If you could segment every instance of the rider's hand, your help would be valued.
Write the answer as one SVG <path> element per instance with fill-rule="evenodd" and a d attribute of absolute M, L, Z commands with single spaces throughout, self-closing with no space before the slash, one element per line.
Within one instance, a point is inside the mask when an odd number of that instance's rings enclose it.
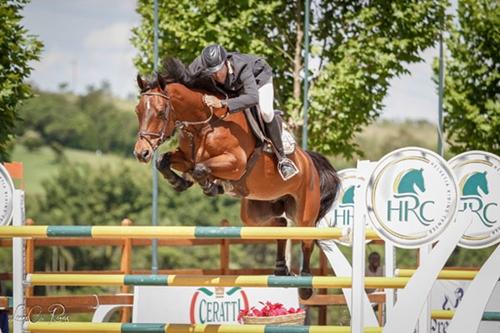
<path fill-rule="evenodd" d="M 221 100 L 214 96 L 208 95 L 204 95 L 203 98 L 204 103 L 209 107 L 220 108 L 223 106 Z"/>

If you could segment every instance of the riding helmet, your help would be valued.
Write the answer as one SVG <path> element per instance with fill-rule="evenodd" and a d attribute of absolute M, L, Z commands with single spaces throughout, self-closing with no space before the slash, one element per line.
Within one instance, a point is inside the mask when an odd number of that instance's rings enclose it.
<path fill-rule="evenodd" d="M 220 70 L 223 66 L 227 58 L 227 53 L 225 49 L 221 45 L 217 44 L 212 44 L 204 48 L 202 52 L 201 59 L 202 63 L 205 68 L 205 73 L 212 74 Z"/>

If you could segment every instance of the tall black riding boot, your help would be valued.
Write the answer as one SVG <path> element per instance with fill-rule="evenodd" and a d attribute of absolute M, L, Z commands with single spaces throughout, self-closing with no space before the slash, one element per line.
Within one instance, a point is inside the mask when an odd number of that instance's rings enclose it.
<path fill-rule="evenodd" d="M 267 135 L 272 142 L 275 148 L 278 161 L 278 171 L 280 175 L 285 181 L 293 177 L 298 173 L 298 169 L 294 162 L 286 157 L 283 146 L 281 134 L 281 130 L 279 121 L 279 117 L 274 117 L 270 123 L 265 123 Z"/>

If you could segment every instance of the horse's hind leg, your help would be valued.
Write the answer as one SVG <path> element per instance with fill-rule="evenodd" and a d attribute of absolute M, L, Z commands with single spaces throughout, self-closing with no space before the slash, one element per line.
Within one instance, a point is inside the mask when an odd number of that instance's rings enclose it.
<path fill-rule="evenodd" d="M 284 207 L 283 202 L 279 201 L 275 202 L 262 201 L 242 199 L 241 206 L 241 218 L 245 225 L 252 226 L 272 226 L 287 227 L 287 221 L 285 217 L 280 217 L 284 211 Z M 277 249 L 276 256 L 275 275 L 290 275 L 286 264 L 285 255 L 286 239 L 277 240 Z"/>
<path fill-rule="evenodd" d="M 303 263 L 300 275 L 303 276 L 311 276 L 310 265 L 310 260 L 314 247 L 314 240 L 303 240 L 302 243 L 302 247 Z M 313 292 L 311 288 L 299 288 L 299 295 L 301 299 L 309 299 L 312 295 Z"/>
<path fill-rule="evenodd" d="M 303 227 L 315 227 L 316 222 L 320 207 L 320 199 L 319 186 L 312 186 L 306 185 L 303 189 L 303 193 L 295 203 L 295 209 L 293 210 L 292 217 L 298 226 Z M 314 247 L 314 240 L 302 240 L 302 263 L 301 276 L 311 276 L 310 265 L 310 260 Z M 307 299 L 311 297 L 313 292 L 311 288 L 299 288 L 299 294 L 302 299 Z M 308 177 L 313 177 L 313 181 L 316 174 L 312 174 Z M 319 179 L 316 179 L 316 184 L 319 184 Z M 309 184 L 310 182 L 306 180 L 305 184 Z"/>

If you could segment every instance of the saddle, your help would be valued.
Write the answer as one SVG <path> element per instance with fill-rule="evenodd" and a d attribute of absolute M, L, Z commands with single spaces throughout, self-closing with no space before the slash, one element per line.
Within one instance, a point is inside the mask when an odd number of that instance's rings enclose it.
<path fill-rule="evenodd" d="M 266 132 L 265 125 L 261 113 L 258 109 L 258 106 L 254 106 L 244 110 L 245 115 L 248 122 L 254 134 L 257 139 L 257 147 L 262 147 L 262 150 L 267 153 L 274 153 L 271 141 L 265 134 Z M 285 128 L 283 127 L 282 116 L 283 112 L 279 110 L 275 110 L 275 117 L 280 120 L 282 141 L 283 143 L 284 152 L 286 155 L 290 154 L 294 152 L 296 147 L 296 141 L 292 134 Z"/>

